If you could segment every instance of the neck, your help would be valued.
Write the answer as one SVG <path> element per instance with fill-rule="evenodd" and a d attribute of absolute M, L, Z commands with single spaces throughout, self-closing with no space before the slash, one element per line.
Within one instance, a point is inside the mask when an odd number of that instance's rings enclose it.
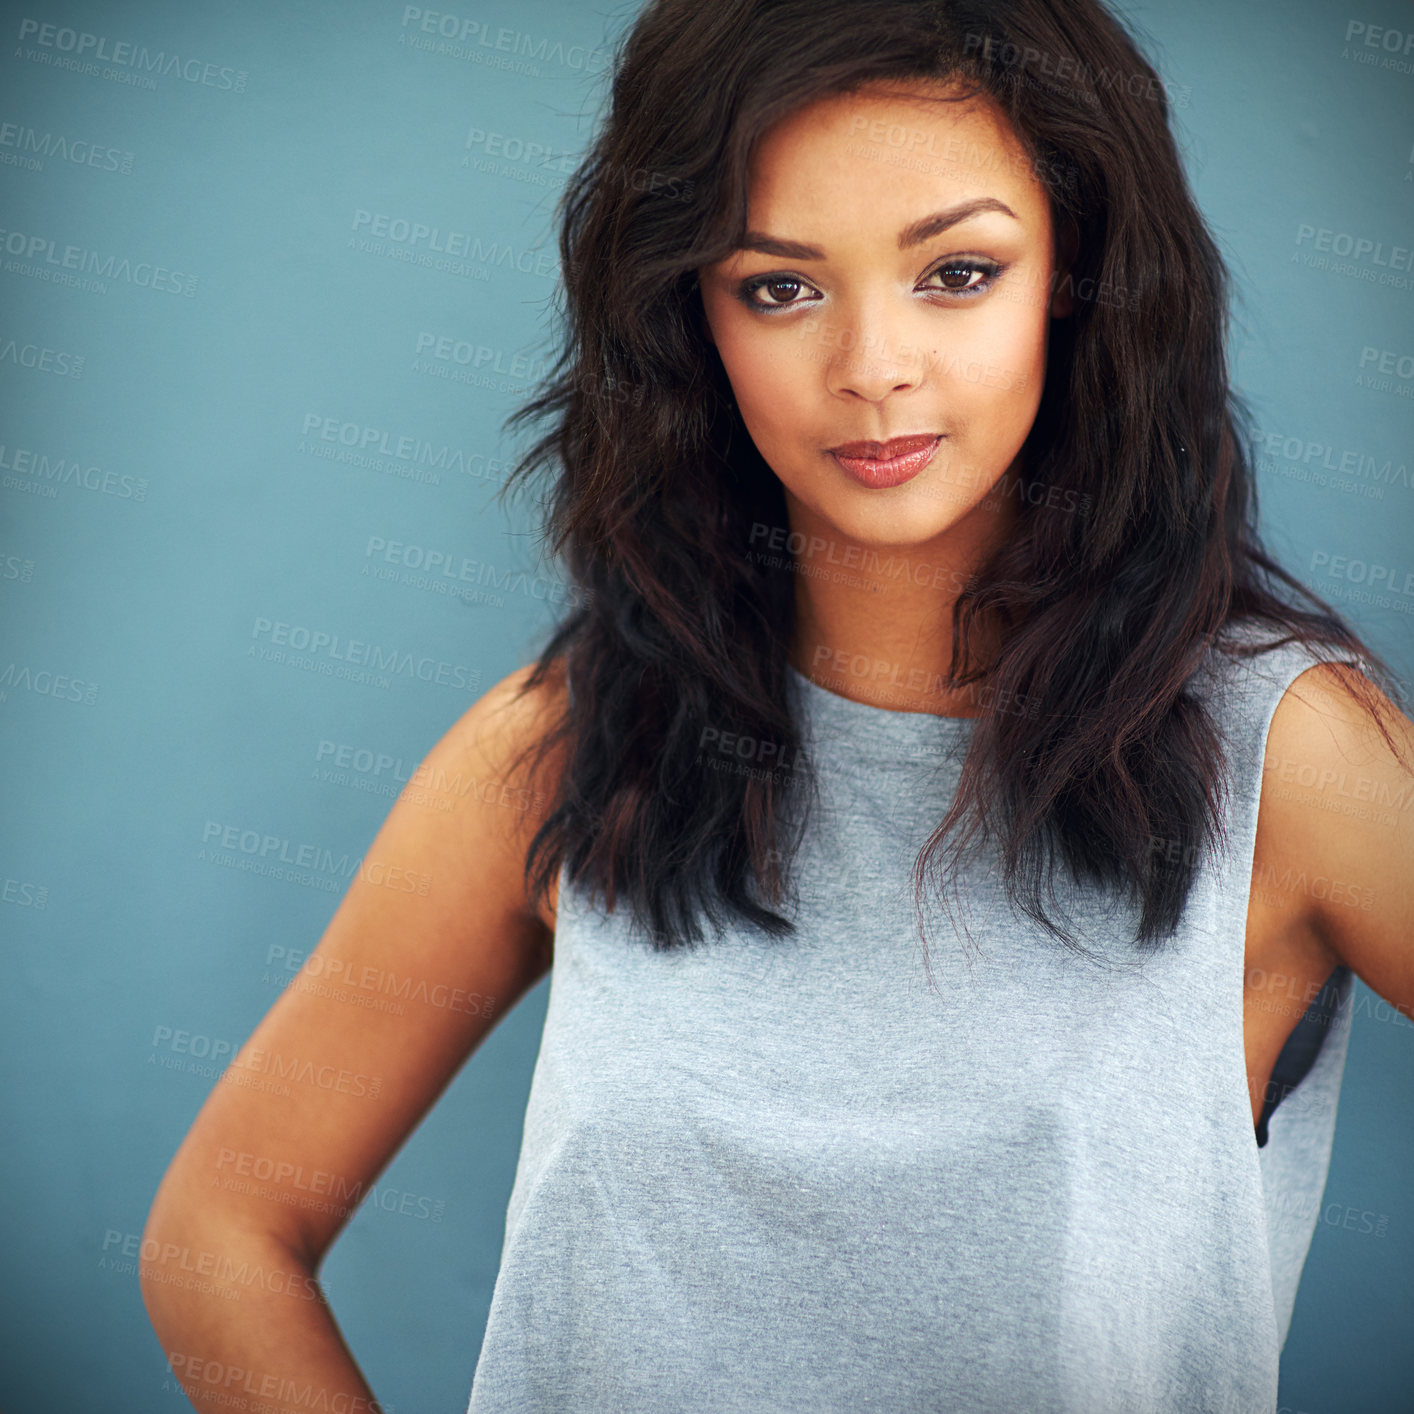
<path fill-rule="evenodd" d="M 864 542 L 844 534 L 786 491 L 793 540 L 813 548 L 796 557 L 795 628 L 789 660 L 798 671 L 822 687 L 852 700 L 887 709 L 953 716 L 981 715 L 981 684 L 951 690 L 946 685 L 953 647 L 952 616 L 954 603 L 972 573 L 1015 532 L 1019 516 L 1014 498 L 985 497 L 938 536 L 915 544 Z M 998 647 L 998 626 L 987 624 L 973 642 L 974 661 L 988 662 Z"/>

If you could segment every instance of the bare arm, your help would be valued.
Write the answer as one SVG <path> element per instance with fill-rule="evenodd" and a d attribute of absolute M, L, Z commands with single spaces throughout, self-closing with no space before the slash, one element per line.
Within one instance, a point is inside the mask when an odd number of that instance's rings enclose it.
<path fill-rule="evenodd" d="M 143 1234 L 140 1268 L 144 1302 L 174 1374 L 200 1411 L 262 1407 L 303 1414 L 312 1406 L 363 1414 L 378 1408 L 315 1280 L 320 1262 L 362 1197 L 492 1027 L 549 970 L 555 901 L 538 913 L 525 897 L 524 851 L 544 815 L 534 806 L 552 797 L 549 776 L 507 775 L 516 754 L 551 725 L 561 689 L 547 686 L 515 703 L 511 698 L 528 671 L 522 668 L 486 693 L 439 741 L 393 807 L 317 947 L 249 1038 L 203 1106 L 162 1180 Z"/>
<path fill-rule="evenodd" d="M 1414 1017 L 1414 770 L 1414 725 L 1380 692 L 1397 752 L 1384 741 L 1351 695 L 1343 668 L 1322 665 L 1304 672 L 1278 708 L 1285 716 L 1275 771 L 1292 782 L 1279 807 L 1278 823 L 1289 861 L 1311 881 L 1308 917 L 1334 960 L 1348 968 L 1401 1015 Z"/>

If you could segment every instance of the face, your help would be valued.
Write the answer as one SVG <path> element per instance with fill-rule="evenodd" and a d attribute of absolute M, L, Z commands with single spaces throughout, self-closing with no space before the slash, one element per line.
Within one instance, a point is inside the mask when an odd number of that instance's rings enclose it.
<path fill-rule="evenodd" d="M 745 248 L 698 272 L 706 319 L 748 431 L 785 490 L 792 528 L 871 545 L 924 545 L 997 534 L 999 499 L 982 500 L 1008 474 L 1014 477 L 1041 398 L 1050 319 L 1071 308 L 1053 284 L 1055 257 L 1049 203 L 1005 117 L 988 98 L 961 104 L 920 102 L 920 94 L 947 92 L 937 84 L 893 84 L 815 101 L 769 130 L 755 148 L 750 173 Z"/>

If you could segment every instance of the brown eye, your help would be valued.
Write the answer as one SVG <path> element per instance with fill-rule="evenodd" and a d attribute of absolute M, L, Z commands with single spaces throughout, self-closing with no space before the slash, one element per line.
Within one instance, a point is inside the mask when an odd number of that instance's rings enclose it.
<path fill-rule="evenodd" d="M 935 269 L 928 278 L 939 277 L 943 283 L 932 288 L 968 298 L 985 293 L 991 286 L 1004 267 L 994 262 L 968 259 L 955 259 Z"/>
<path fill-rule="evenodd" d="M 930 290 L 934 294 L 955 294 L 966 300 L 973 300 L 990 290 L 1007 267 L 993 260 L 974 259 L 970 256 L 953 256 L 950 260 L 933 268 L 924 280 L 940 279 L 941 284 L 921 284 L 918 290 Z M 945 303 L 956 304 L 960 301 L 950 300 Z"/>
<path fill-rule="evenodd" d="M 799 281 L 781 278 L 770 280 L 758 287 L 769 291 L 773 302 L 789 302 L 793 294 L 801 289 L 801 285 Z"/>
<path fill-rule="evenodd" d="M 738 299 L 749 308 L 771 314 L 779 310 L 796 310 L 806 304 L 819 304 L 823 297 L 810 282 L 795 274 L 760 274 L 742 282 L 735 292 Z"/>
<path fill-rule="evenodd" d="M 943 279 L 945 288 L 954 289 L 965 289 L 974 275 L 983 273 L 974 266 L 945 266 L 938 273 Z"/>
<path fill-rule="evenodd" d="M 750 278 L 737 289 L 737 297 L 750 308 L 759 311 L 774 311 L 794 308 L 798 305 L 816 301 L 799 297 L 802 291 L 810 289 L 809 285 L 799 277 L 783 274 L 770 274 Z M 757 298 L 758 290 L 768 291 L 770 298 Z"/>

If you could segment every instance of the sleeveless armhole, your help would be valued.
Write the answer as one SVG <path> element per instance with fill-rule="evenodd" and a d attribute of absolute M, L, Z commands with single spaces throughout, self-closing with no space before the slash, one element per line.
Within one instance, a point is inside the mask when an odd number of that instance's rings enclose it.
<path fill-rule="evenodd" d="M 1276 1060 L 1255 1136 L 1267 1214 L 1267 1231 L 1275 1310 L 1282 1345 L 1286 1339 L 1301 1273 L 1311 1243 L 1326 1182 L 1353 1010 L 1354 975 L 1347 966 L 1337 965 L 1293 1029 Z M 1363 670 L 1362 663 L 1289 642 L 1237 663 L 1228 662 L 1223 672 L 1221 721 L 1227 731 L 1233 792 L 1228 818 L 1232 838 L 1227 867 L 1235 872 L 1228 882 L 1234 899 L 1241 899 L 1241 919 L 1245 930 L 1268 737 L 1277 706 L 1302 673 L 1323 662 L 1342 662 Z M 1236 711 L 1227 706 L 1228 692 L 1237 695 Z"/>
<path fill-rule="evenodd" d="M 1337 965 L 1328 977 L 1317 996 L 1303 1014 L 1284 1044 L 1274 1064 L 1261 1115 L 1255 1133 L 1259 1147 L 1265 1147 L 1269 1137 L 1269 1121 L 1283 1098 L 1295 1090 L 1315 1062 L 1335 1015 L 1345 978 L 1341 974 L 1349 975 L 1349 969 Z"/>

